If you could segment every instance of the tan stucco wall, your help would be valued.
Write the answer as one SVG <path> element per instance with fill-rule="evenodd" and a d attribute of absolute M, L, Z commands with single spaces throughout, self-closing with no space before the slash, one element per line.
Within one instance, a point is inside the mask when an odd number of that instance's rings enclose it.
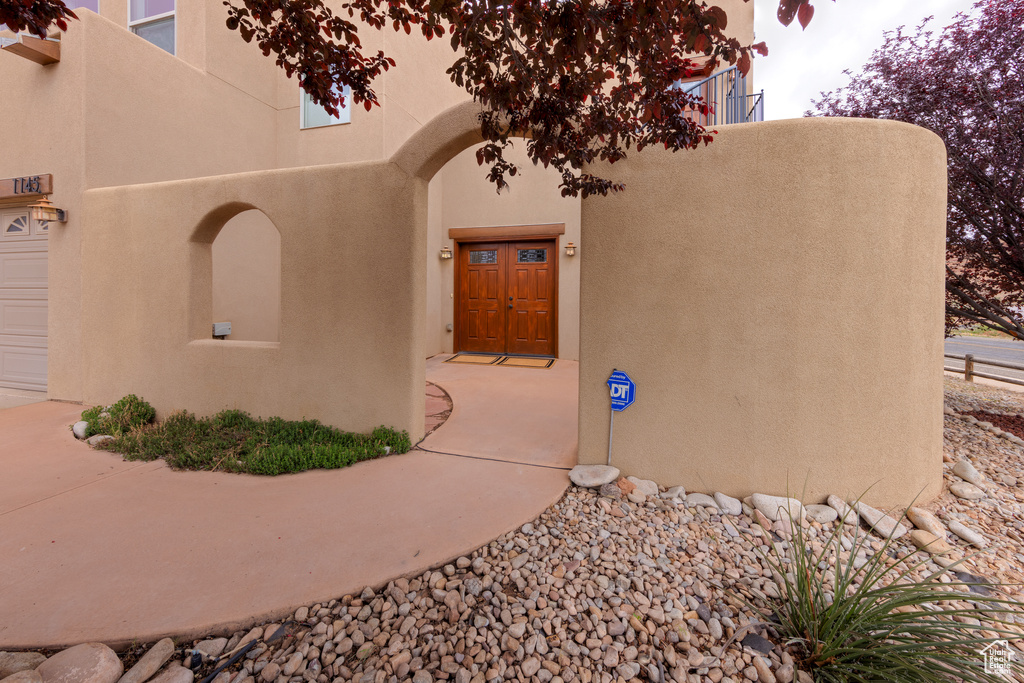
<path fill-rule="evenodd" d="M 510 187 L 500 194 L 486 178 L 486 168 L 477 165 L 474 146 L 466 149 L 446 164 L 431 181 L 427 267 L 428 282 L 427 355 L 452 352 L 454 334 L 445 331 L 446 325 L 454 322 L 454 260 L 442 261 L 437 254 L 445 244 L 454 251 L 456 242 L 448 237 L 449 228 L 503 227 L 527 225 L 565 224 L 565 233 L 559 237 L 558 262 L 558 357 L 573 360 L 578 359 L 579 339 L 579 256 L 567 257 L 563 247 L 570 241 L 580 247 L 580 199 L 562 197 L 558 185 L 561 176 L 553 168 L 535 167 L 526 155 L 525 140 L 520 140 L 506 157 L 519 166 L 520 173 L 509 179 Z M 433 207 L 439 202 L 439 211 Z"/>
<path fill-rule="evenodd" d="M 232 331 L 227 340 L 279 342 L 281 269 L 281 235 L 268 217 L 257 209 L 239 213 L 225 224 L 212 244 L 212 322 L 231 322 Z"/>
<path fill-rule="evenodd" d="M 609 168 L 592 168 L 597 174 L 613 172 L 628 188 L 617 196 L 583 201 L 584 247 L 581 251 L 580 463 L 604 463 L 607 457 L 610 400 L 606 381 L 614 368 L 628 372 L 638 385 L 636 404 L 615 417 L 613 463 L 624 472 L 697 491 L 745 496 L 753 492 L 802 494 L 815 503 L 830 493 L 854 497 L 868 490 L 866 501 L 886 505 L 909 504 L 919 493 L 924 501 L 939 493 L 941 487 L 943 271 L 946 170 L 943 144 L 934 134 L 905 124 L 867 120 L 805 119 L 724 127 L 711 146 L 684 155 L 649 149 Z"/>
<path fill-rule="evenodd" d="M 85 194 L 84 219 L 91 228 L 83 246 L 83 399 L 89 403 L 108 403 L 131 391 L 150 401 L 161 415 L 182 408 L 204 415 L 226 408 L 241 408 L 257 415 L 290 418 L 313 417 L 349 430 L 365 431 L 382 424 L 408 430 L 415 441 L 424 433 L 423 357 L 425 212 L 427 184 L 386 162 L 255 173 L 94 190 Z M 265 213 L 281 234 L 281 334 L 279 343 L 210 340 L 213 241 L 219 229 L 236 214 L 256 207 Z"/>

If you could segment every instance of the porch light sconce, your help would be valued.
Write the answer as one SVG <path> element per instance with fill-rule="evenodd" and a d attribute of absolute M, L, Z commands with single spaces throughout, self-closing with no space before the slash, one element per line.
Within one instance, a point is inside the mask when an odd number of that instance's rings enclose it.
<path fill-rule="evenodd" d="M 32 219 L 40 222 L 44 221 L 53 222 L 66 223 L 67 219 L 67 212 L 54 206 L 49 200 L 46 194 L 35 203 L 28 206 L 30 213 Z"/>
<path fill-rule="evenodd" d="M 573 242 L 569 242 L 569 243 L 565 245 L 565 250 L 566 256 L 571 257 L 575 255 L 577 247 Z"/>
<path fill-rule="evenodd" d="M 443 260 L 448 260 L 452 259 L 453 255 L 452 251 L 448 246 L 444 246 L 440 251 L 440 258 Z"/>

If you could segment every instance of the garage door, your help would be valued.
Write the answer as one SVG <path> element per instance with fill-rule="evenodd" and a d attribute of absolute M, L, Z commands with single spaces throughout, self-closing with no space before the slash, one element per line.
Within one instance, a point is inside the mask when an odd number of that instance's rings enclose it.
<path fill-rule="evenodd" d="M 0 209 L 0 387 L 46 391 L 47 385 L 47 239 L 49 223 L 30 220 L 28 209 Z"/>

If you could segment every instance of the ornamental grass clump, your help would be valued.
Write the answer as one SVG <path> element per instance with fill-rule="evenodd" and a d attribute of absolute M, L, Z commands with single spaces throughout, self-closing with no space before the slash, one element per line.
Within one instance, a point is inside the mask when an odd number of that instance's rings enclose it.
<path fill-rule="evenodd" d="M 983 650 L 991 645 L 1022 638 L 1016 621 L 1024 615 L 1024 605 L 1006 594 L 1003 585 L 993 584 L 953 571 L 960 561 L 933 573 L 925 569 L 928 559 L 916 559 L 913 552 L 901 553 L 890 538 L 873 554 L 868 533 L 852 528 L 853 538 L 844 540 L 844 524 L 840 521 L 819 547 L 799 522 L 791 522 L 791 542 L 774 542 L 763 554 L 783 597 L 767 606 L 749 605 L 775 626 L 800 668 L 811 673 L 816 682 L 889 681 L 903 683 L 927 682 L 1024 680 L 1024 665 L 1016 659 L 1008 663 L 1010 673 L 986 669 Z"/>

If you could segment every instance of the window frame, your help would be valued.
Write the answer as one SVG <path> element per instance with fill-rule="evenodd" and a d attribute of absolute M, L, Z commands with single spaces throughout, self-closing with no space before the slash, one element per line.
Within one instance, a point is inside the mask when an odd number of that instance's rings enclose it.
<path fill-rule="evenodd" d="M 351 97 L 351 89 L 348 85 L 344 86 L 343 95 L 345 99 L 345 106 L 341 111 L 339 116 L 331 116 L 332 122 L 318 125 L 306 125 L 306 110 L 307 104 L 312 107 L 317 107 L 323 110 L 323 107 L 313 102 L 308 93 L 300 86 L 300 102 L 299 111 L 300 119 L 299 124 L 300 130 L 311 130 L 349 124 L 351 123 L 352 102 Z"/>
<path fill-rule="evenodd" d="M 177 0 L 173 0 L 174 5 L 174 9 L 159 14 L 146 17 L 142 19 L 132 20 L 132 0 L 127 0 L 128 8 L 128 28 L 131 33 L 138 36 L 144 40 L 146 39 L 138 34 L 136 28 L 168 19 L 174 19 L 173 25 L 174 41 L 173 50 L 169 53 L 177 57 L 177 40 L 178 36 L 176 16 L 177 8 Z M 151 44 L 162 49 L 160 46 L 147 40 Z"/>

